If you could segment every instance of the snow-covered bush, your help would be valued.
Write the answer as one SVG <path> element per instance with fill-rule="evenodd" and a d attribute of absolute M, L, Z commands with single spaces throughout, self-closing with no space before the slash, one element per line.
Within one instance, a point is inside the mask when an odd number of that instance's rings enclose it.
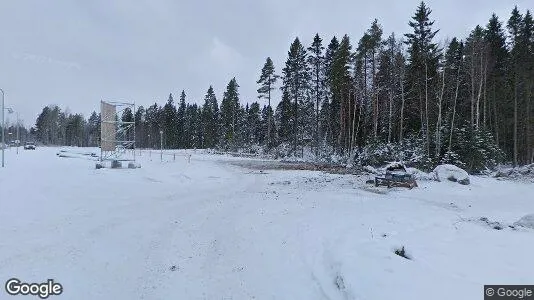
<path fill-rule="evenodd" d="M 524 179 L 534 181 L 534 164 L 529 164 L 531 165 L 527 165 L 518 167 L 502 167 L 504 166 L 499 167 L 497 171 L 495 172 L 493 176 L 496 177 L 503 177 L 515 179 Z"/>
<path fill-rule="evenodd" d="M 403 162 L 408 165 L 420 168 L 423 166 L 426 161 L 424 158 L 424 144 L 418 136 L 411 136 L 405 139 L 404 139 L 402 143 L 388 143 L 377 140 L 372 141 L 355 154 L 353 163 L 365 166 L 381 167 L 390 162 L 395 161 Z"/>
<path fill-rule="evenodd" d="M 470 125 L 465 125 L 458 128 L 454 131 L 452 147 L 451 152 L 447 151 L 440 163 L 448 163 L 460 166 L 471 173 L 479 173 L 487 169 L 494 169 L 504 158 L 504 153 L 495 143 L 492 134 L 488 131 L 481 129 L 472 128 Z"/>
<path fill-rule="evenodd" d="M 435 168 L 433 172 L 434 176 L 437 181 L 442 181 L 447 180 L 460 183 L 461 184 L 466 185 L 470 184 L 469 174 L 464 170 L 454 165 L 444 164 L 445 165 L 440 165 Z"/>

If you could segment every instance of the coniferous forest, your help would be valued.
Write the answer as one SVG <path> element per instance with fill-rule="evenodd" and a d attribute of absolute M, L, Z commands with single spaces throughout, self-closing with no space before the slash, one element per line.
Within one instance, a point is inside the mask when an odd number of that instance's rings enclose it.
<path fill-rule="evenodd" d="M 510 163 L 516 166 L 534 162 L 534 20 L 531 12 L 513 9 L 507 20 L 501 20 L 494 14 L 484 23 L 472 29 L 469 36 L 440 41 L 435 37 L 440 28 L 435 28 L 431 8 L 422 2 L 409 20 L 410 32 L 385 34 L 379 21 L 372 22 L 359 39 L 346 36 L 322 37 L 317 33 L 307 45 L 297 36 L 289 47 L 286 61 L 274 62 L 267 57 L 257 79 L 258 101 L 250 102 L 240 98 L 238 79 L 230 78 L 223 95 L 216 95 L 210 85 L 200 106 L 188 100 L 184 90 L 176 100 L 171 93 L 165 105 L 154 104 L 123 113 L 122 120 L 136 122 L 136 148 L 160 147 L 159 130 L 164 131 L 163 148 L 211 148 L 226 151 L 243 151 L 267 153 L 278 156 L 307 157 L 315 160 L 375 165 L 401 159 L 426 170 L 440 163 L 452 163 L 473 172 L 481 171 L 501 163 Z M 42 144 L 96 146 L 99 142 L 99 114 L 95 112 L 86 120 L 81 114 L 68 113 L 55 106 L 43 108 L 31 132 Z M 281 99 L 275 99 L 272 94 L 281 95 Z"/>

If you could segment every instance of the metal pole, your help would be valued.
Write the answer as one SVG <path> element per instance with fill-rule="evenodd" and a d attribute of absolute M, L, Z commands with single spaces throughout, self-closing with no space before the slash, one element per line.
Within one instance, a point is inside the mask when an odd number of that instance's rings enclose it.
<path fill-rule="evenodd" d="M 5 136 L 4 138 L 5 125 L 4 118 L 5 118 L 4 114 L 5 104 L 4 99 L 5 97 L 4 92 L 1 88 L 0 90 L 2 94 L 2 133 L 1 137 L 2 142 L 1 147 L 2 145 L 2 168 L 6 167 L 4 162 L 6 160 L 4 159 L 5 145 Z"/>

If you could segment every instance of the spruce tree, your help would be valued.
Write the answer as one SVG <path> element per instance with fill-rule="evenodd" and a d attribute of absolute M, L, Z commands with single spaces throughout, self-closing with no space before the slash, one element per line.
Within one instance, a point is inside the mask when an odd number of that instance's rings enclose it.
<path fill-rule="evenodd" d="M 163 134 L 163 144 L 165 148 L 174 148 L 176 145 L 176 120 L 177 122 L 176 109 L 173 97 L 171 92 L 166 103 L 163 108 L 163 122 L 162 126 Z"/>
<path fill-rule="evenodd" d="M 309 87 L 309 81 L 310 77 L 309 68 L 307 62 L 307 53 L 305 49 L 298 38 L 296 38 L 290 47 L 287 60 L 283 72 L 283 85 L 282 89 L 288 92 L 293 100 L 293 108 L 292 112 L 293 120 L 293 154 L 297 156 L 298 134 L 298 105 L 299 101 L 304 101 L 306 96 L 306 92 Z"/>
<path fill-rule="evenodd" d="M 308 49 L 310 55 L 308 58 L 308 62 L 311 68 L 311 72 L 313 79 L 313 85 L 315 96 L 315 129 L 314 133 L 315 141 L 315 155 L 318 156 L 319 148 L 319 108 L 321 104 L 321 99 L 323 99 L 325 94 L 324 89 L 324 74 L 325 76 L 324 58 L 322 40 L 318 33 L 315 36 L 311 46 Z"/>
<path fill-rule="evenodd" d="M 498 145 L 502 144 L 499 137 L 503 135 L 503 123 L 504 121 L 503 114 L 507 112 L 505 100 L 509 97 L 508 85 L 506 81 L 506 77 L 509 55 L 506 45 L 506 37 L 502 25 L 497 16 L 493 14 L 485 28 L 485 40 L 488 46 L 487 94 L 490 110 L 494 113 L 490 115 L 490 128 L 493 128 L 493 134 Z"/>
<path fill-rule="evenodd" d="M 409 63 L 408 68 L 408 85 L 411 92 L 408 98 L 407 109 L 407 127 L 414 131 L 419 128 L 425 137 L 426 143 L 426 156 L 430 157 L 430 114 L 432 110 L 430 97 L 433 95 L 436 82 L 440 52 L 437 45 L 433 40 L 439 30 L 433 30 L 432 27 L 434 23 L 430 18 L 431 11 L 423 1 L 417 9 L 415 14 L 409 24 L 413 31 L 412 33 L 405 34 L 406 40 L 405 42 L 408 46 Z M 417 111 L 419 114 L 419 120 L 417 120 Z"/>
<path fill-rule="evenodd" d="M 350 98 L 352 94 L 352 79 L 351 74 L 352 56 L 350 40 L 347 34 L 342 39 L 334 58 L 329 81 L 331 85 L 332 97 L 332 101 L 330 107 L 332 130 L 334 141 L 334 149 L 341 153 L 348 149 L 349 143 L 351 119 L 350 108 Z"/>
<path fill-rule="evenodd" d="M 335 146 L 335 137 L 334 128 L 336 124 L 332 122 L 336 121 L 332 117 L 332 106 L 337 106 L 333 99 L 332 82 L 332 69 L 336 53 L 339 48 L 339 43 L 338 39 L 334 36 L 331 40 L 325 52 L 324 66 L 325 68 L 325 79 L 324 84 L 325 92 L 323 104 L 321 111 L 322 119 L 321 129 L 323 127 L 322 134 L 325 140 L 326 139 L 328 144 L 333 147 Z"/>
<path fill-rule="evenodd" d="M 202 136 L 201 141 L 197 141 L 201 146 L 199 147 L 206 148 L 213 148 L 216 146 L 218 134 L 219 112 L 217 100 L 212 86 L 210 85 L 204 100 L 204 104 L 201 111 L 201 123 L 202 129 L 200 135 Z"/>
<path fill-rule="evenodd" d="M 185 121 L 186 105 L 186 95 L 184 90 L 182 90 L 182 92 L 180 96 L 180 101 L 176 116 L 177 116 L 177 122 L 176 126 L 177 130 L 177 147 L 180 148 L 185 148 L 185 125 L 186 119 Z"/>
<path fill-rule="evenodd" d="M 239 96 L 238 90 L 239 86 L 235 78 L 232 78 L 228 84 L 221 103 L 221 138 L 220 143 L 223 148 L 227 149 L 230 147 L 235 150 L 238 143 L 236 133 L 239 133 L 240 128 L 238 123 L 240 115 L 240 111 Z"/>
<path fill-rule="evenodd" d="M 276 111 L 276 115 L 278 131 L 278 136 L 281 143 L 289 143 L 291 139 L 291 132 L 292 108 L 290 95 L 287 90 L 283 90 L 281 102 L 278 105 Z"/>

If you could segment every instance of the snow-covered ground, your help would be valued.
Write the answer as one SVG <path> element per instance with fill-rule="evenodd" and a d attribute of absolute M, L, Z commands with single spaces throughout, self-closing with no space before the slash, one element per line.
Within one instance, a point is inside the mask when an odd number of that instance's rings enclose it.
<path fill-rule="evenodd" d="M 159 152 L 145 153 L 138 157 L 141 169 L 95 169 L 95 162 L 85 155 L 63 158 L 56 155 L 60 148 L 41 148 L 34 151 L 6 151 L 6 168 L 0 170 L 0 281 L 15 277 L 27 282 L 42 282 L 52 278 L 63 285 L 64 293 L 48 299 L 370 299 L 483 299 L 483 284 L 532 284 L 534 279 L 534 230 L 512 225 L 524 216 L 534 213 L 534 184 L 475 177 L 465 186 L 450 182 L 421 181 L 414 190 L 378 188 L 365 185 L 366 177 L 329 174 L 309 171 L 257 170 L 243 168 L 231 163 L 241 159 L 192 152 L 190 163 L 185 156 L 165 156 L 165 162 L 160 162 Z M 409 260 L 394 254 L 395 249 L 405 247 Z M 70 149 L 71 152 L 90 152 L 90 149 Z M 10 299 L 2 288 L 0 299 Z"/>

